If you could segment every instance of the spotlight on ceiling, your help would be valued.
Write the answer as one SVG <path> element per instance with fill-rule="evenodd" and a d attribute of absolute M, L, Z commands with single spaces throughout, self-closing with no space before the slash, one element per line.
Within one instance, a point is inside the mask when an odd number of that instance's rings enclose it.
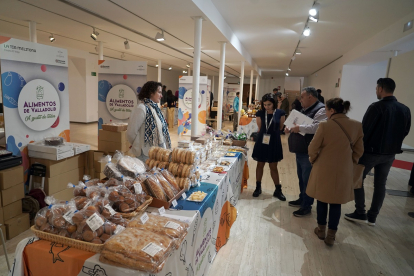
<path fill-rule="evenodd" d="M 93 30 L 93 31 L 91 35 L 90 35 L 93 40 L 97 40 L 97 38 L 99 34 L 95 29 L 94 27 Z"/>
<path fill-rule="evenodd" d="M 185 70 L 183 70 L 183 73 L 187 73 L 187 71 Z"/>
<path fill-rule="evenodd" d="M 297 48 L 295 51 L 296 56 L 297 55 L 301 55 L 301 53 L 300 49 Z"/>
<path fill-rule="evenodd" d="M 52 33 L 49 38 L 49 39 L 52 44 L 55 40 L 54 36 L 53 35 Z"/>
<path fill-rule="evenodd" d="M 158 64 L 156 64 L 155 67 L 158 67 Z"/>
<path fill-rule="evenodd" d="M 288 68 L 288 71 L 291 71 L 291 68 Z"/>
<path fill-rule="evenodd" d="M 309 11 L 309 15 L 314 16 L 318 14 L 320 6 L 320 4 L 315 2 L 313 6 Z"/>
<path fill-rule="evenodd" d="M 190 64 L 187 64 L 186 67 L 189 68 L 190 68 Z"/>
<path fill-rule="evenodd" d="M 126 50 L 130 49 L 129 41 L 127 39 L 126 41 L 125 39 L 124 44 Z"/>
<path fill-rule="evenodd" d="M 303 32 L 303 35 L 306 36 L 306 37 L 310 35 L 311 31 L 309 27 L 306 27 Z"/>
<path fill-rule="evenodd" d="M 313 22 L 318 22 L 319 20 L 319 13 L 314 16 L 309 15 L 311 16 L 309 16 L 309 20 Z"/>
<path fill-rule="evenodd" d="M 121 58 L 124 58 L 125 56 L 125 54 L 123 52 L 121 55 Z"/>
<path fill-rule="evenodd" d="M 156 40 L 159 41 L 163 41 L 165 40 L 164 35 L 164 31 L 162 30 L 161 29 L 162 33 L 157 32 L 156 36 L 155 37 Z"/>
<path fill-rule="evenodd" d="M 286 72 L 286 76 L 289 76 L 289 74 L 290 73 Z"/>
<path fill-rule="evenodd" d="M 291 59 L 291 60 L 295 60 L 296 56 L 294 54 Z"/>
<path fill-rule="evenodd" d="M 168 70 L 172 70 L 172 69 L 171 65 L 168 69 Z"/>

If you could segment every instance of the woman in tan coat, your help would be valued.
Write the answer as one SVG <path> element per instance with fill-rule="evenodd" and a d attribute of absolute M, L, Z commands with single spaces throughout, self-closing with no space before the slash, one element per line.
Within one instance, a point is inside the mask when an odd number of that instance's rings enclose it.
<path fill-rule="evenodd" d="M 341 213 L 341 204 L 354 200 L 353 169 L 353 164 L 358 162 L 364 151 L 363 144 L 363 134 L 362 125 L 360 122 L 350 119 L 345 115 L 350 110 L 350 101 L 344 101 L 340 98 L 335 98 L 326 101 L 326 114 L 329 120 L 320 123 L 317 131 L 308 149 L 310 161 L 313 166 L 310 176 L 306 192 L 308 196 L 317 199 L 317 217 L 318 227 L 315 228 L 315 234 L 328 245 L 333 245 Z M 328 233 L 326 236 L 326 229 L 328 210 L 329 203 L 329 216 Z"/>

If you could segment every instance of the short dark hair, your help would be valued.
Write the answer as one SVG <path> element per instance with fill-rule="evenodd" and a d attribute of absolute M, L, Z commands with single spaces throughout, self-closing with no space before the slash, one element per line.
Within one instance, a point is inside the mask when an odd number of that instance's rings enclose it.
<path fill-rule="evenodd" d="M 393 79 L 389 78 L 380 78 L 379 80 L 378 78 L 377 84 L 380 88 L 381 86 L 385 92 L 390 93 L 394 93 L 396 86 L 396 85 Z"/>
<path fill-rule="evenodd" d="M 313 96 L 314 98 L 318 98 L 318 93 L 314 87 L 308 86 L 310 87 L 305 87 L 301 90 L 304 91 L 306 91 L 307 94 Z"/>
<path fill-rule="evenodd" d="M 279 91 L 279 89 L 278 88 L 274 88 L 273 91 Z"/>
<path fill-rule="evenodd" d="M 173 94 L 171 90 L 168 90 L 167 92 L 167 96 L 173 96 Z"/>
<path fill-rule="evenodd" d="M 162 88 L 165 89 L 166 89 L 166 85 L 163 85 Z"/>
<path fill-rule="evenodd" d="M 147 81 L 143 86 L 138 96 L 139 100 L 149 99 L 153 93 L 154 94 L 159 89 L 157 88 L 163 85 L 159 82 L 151 81 Z"/>
<path fill-rule="evenodd" d="M 281 92 L 277 92 L 275 95 L 279 98 L 283 97 L 282 96 L 282 93 Z"/>
<path fill-rule="evenodd" d="M 240 92 L 236 92 L 236 96 L 239 96 Z"/>
<path fill-rule="evenodd" d="M 337 112 L 335 113 L 341 113 L 346 114 L 350 109 L 350 102 L 348 101 L 344 101 L 343 99 L 339 98 L 331 98 L 333 99 L 329 99 L 326 103 L 326 107 L 329 109 L 333 109 Z"/>
<path fill-rule="evenodd" d="M 265 94 L 262 98 L 261 105 L 262 110 L 265 110 L 264 106 L 264 102 L 267 101 L 273 102 L 272 103 L 273 105 L 273 109 L 276 109 L 277 106 L 272 94 L 271 93 L 267 93 L 269 94 Z"/>
<path fill-rule="evenodd" d="M 320 94 L 322 93 L 321 89 L 317 89 L 316 91 Z"/>

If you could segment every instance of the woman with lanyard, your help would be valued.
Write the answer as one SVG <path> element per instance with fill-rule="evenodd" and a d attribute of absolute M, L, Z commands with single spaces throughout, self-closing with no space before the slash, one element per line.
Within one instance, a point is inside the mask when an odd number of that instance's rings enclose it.
<path fill-rule="evenodd" d="M 257 162 L 256 175 L 256 188 L 253 194 L 253 197 L 258 197 L 261 193 L 261 182 L 263 174 L 263 170 L 266 163 L 269 163 L 272 178 L 276 189 L 273 196 L 284 202 L 286 199 L 282 192 L 282 188 L 279 182 L 279 176 L 277 166 L 278 162 L 283 159 L 283 153 L 280 135 L 280 131 L 283 127 L 285 119 L 285 111 L 276 108 L 277 106 L 272 94 L 269 93 L 263 96 L 261 105 L 262 109 L 256 113 L 256 119 L 259 130 L 258 136 L 253 150 L 252 157 Z"/>
<path fill-rule="evenodd" d="M 148 154 L 149 150 L 152 146 L 156 146 L 164 148 L 171 149 L 171 142 L 169 133 L 167 123 L 158 105 L 160 103 L 162 96 L 162 84 L 158 82 L 148 81 L 142 88 L 138 96 L 140 101 L 136 108 L 134 108 L 130 117 L 127 132 L 127 140 L 132 144 L 131 151 L 136 157 L 145 162 L 148 158 Z"/>

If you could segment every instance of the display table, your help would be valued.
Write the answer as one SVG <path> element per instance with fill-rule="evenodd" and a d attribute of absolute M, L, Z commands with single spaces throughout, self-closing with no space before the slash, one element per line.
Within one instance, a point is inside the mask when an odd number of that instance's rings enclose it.
<path fill-rule="evenodd" d="M 193 191 L 202 191 L 209 193 L 202 203 L 191 202 L 180 198 L 177 206 L 166 211 L 165 216 L 187 222 L 190 226 L 186 237 L 178 249 L 171 253 L 162 271 L 156 275 L 164 276 L 179 275 L 206 275 L 211 264 L 220 248 L 226 244 L 230 234 L 230 229 L 237 216 L 236 207 L 240 194 L 246 157 L 241 153 L 237 153 L 235 157 L 226 157 L 221 159 L 231 161 L 228 172 L 219 174 L 211 172 L 203 173 L 200 186 L 192 188 L 185 194 L 189 196 Z M 25 275 L 46 275 L 57 275 L 61 276 L 76 275 L 150 275 L 135 270 L 127 269 L 106 264 L 99 262 L 99 254 L 91 253 L 66 246 L 35 238 L 28 238 L 20 242 L 16 250 L 15 260 L 12 269 L 13 273 L 8 275 L 18 276 Z M 156 208 L 148 208 L 148 212 L 157 212 Z"/>
<path fill-rule="evenodd" d="M 238 131 L 246 133 L 247 137 L 250 138 L 251 134 L 259 131 L 256 120 L 256 118 L 246 117 L 241 116 L 240 119 L 238 129 Z"/>

